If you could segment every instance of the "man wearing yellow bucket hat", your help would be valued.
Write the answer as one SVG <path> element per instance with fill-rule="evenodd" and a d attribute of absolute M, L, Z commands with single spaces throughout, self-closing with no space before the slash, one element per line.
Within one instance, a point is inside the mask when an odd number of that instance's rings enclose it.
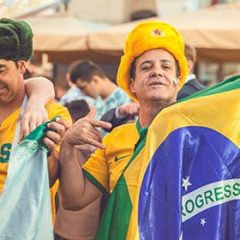
<path fill-rule="evenodd" d="M 116 207 L 121 201 L 116 202 L 122 194 L 122 191 L 115 187 L 118 185 L 124 186 L 122 176 L 126 169 L 131 167 L 131 160 L 138 151 L 138 148 L 144 141 L 143 137 L 152 121 L 161 110 L 176 102 L 178 92 L 183 85 L 188 73 L 187 61 L 184 55 L 184 43 L 182 37 L 173 27 L 166 23 L 159 21 L 148 21 L 139 24 L 131 31 L 126 39 L 124 53 L 119 68 L 117 78 L 118 85 L 135 101 L 139 103 L 139 120 L 135 123 L 129 123 L 116 128 L 107 136 L 101 141 L 97 127 L 110 128 L 109 124 L 105 122 L 94 120 L 94 113 L 92 112 L 85 118 L 79 121 L 67 130 L 63 142 L 60 156 L 61 170 L 61 184 L 63 196 L 63 203 L 66 208 L 71 209 L 81 209 L 98 197 L 104 192 L 110 192 L 110 198 L 108 204 L 106 213 L 104 215 L 100 229 L 97 233 L 96 239 L 111 239 L 110 235 L 105 235 L 114 219 L 109 217 L 109 212 L 114 212 L 114 206 Z M 80 145 L 85 143 L 90 143 L 98 148 L 83 166 L 81 170 L 74 156 L 75 152 L 75 145 Z M 79 174 L 79 180 L 72 181 L 75 174 Z M 132 168 L 132 177 L 139 170 Z M 134 181 L 131 186 L 137 185 Z M 122 203 L 123 208 L 128 207 Z M 120 230 L 116 235 L 122 234 Z M 118 237 L 115 239 L 122 239 Z"/>

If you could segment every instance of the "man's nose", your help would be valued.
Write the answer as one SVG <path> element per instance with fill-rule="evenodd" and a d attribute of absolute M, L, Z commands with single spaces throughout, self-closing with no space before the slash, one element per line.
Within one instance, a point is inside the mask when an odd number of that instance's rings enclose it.
<path fill-rule="evenodd" d="M 157 63 L 156 65 L 155 63 L 152 69 L 151 76 L 154 77 L 163 77 L 163 69 L 162 69 L 160 64 Z"/>
<path fill-rule="evenodd" d="M 163 73 L 159 70 L 154 70 L 152 71 L 150 76 L 153 77 L 163 77 Z"/>

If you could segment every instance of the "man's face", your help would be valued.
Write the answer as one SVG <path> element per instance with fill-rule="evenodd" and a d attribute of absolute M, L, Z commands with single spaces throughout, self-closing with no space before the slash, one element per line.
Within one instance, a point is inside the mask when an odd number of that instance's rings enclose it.
<path fill-rule="evenodd" d="M 173 56 L 167 51 L 163 49 L 156 49 L 145 52 L 137 58 L 135 63 L 136 65 L 135 78 L 131 80 L 130 88 L 132 92 L 136 95 L 138 99 L 140 104 L 142 103 L 151 102 L 151 103 L 158 102 L 161 104 L 166 105 L 170 104 L 176 101 L 177 95 L 179 88 L 179 77 L 177 77 L 177 68 L 175 60 Z M 174 78 L 175 82 L 172 81 Z"/>
<path fill-rule="evenodd" d="M 23 84 L 23 74 L 25 70 L 26 65 L 25 65 L 24 61 L 18 61 L 17 64 L 13 61 L 9 60 L 0 59 L 0 103 L 8 103 L 19 95 L 22 88 L 21 87 Z"/>
<path fill-rule="evenodd" d="M 93 80 L 92 80 L 89 82 L 83 80 L 79 78 L 76 82 L 76 86 L 86 95 L 93 98 L 97 98 L 99 96 L 98 89 L 96 82 Z"/>

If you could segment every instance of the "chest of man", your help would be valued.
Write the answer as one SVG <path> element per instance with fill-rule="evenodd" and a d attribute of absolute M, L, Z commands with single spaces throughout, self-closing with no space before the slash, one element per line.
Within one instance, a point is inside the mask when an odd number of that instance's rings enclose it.
<path fill-rule="evenodd" d="M 18 120 L 19 120 L 19 114 L 20 110 L 18 109 L 2 121 L 1 125 L 0 126 L 0 190 L 1 192 L 6 178 L 8 166 L 8 164 L 12 147 L 12 144 Z"/>

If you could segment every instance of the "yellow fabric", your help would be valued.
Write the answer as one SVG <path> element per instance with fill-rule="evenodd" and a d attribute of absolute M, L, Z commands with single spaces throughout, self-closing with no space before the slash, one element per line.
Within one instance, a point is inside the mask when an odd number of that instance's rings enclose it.
<path fill-rule="evenodd" d="M 4 120 L 0 126 L 0 192 L 2 191 L 6 178 L 10 153 L 15 132 L 20 112 L 20 108 L 10 115 Z M 50 102 L 47 106 L 47 110 L 49 115 L 49 119 L 53 118 L 58 115 L 65 119 L 66 120 L 71 123 L 71 118 L 66 108 L 59 104 L 55 102 Z M 55 218 L 55 195 L 57 191 L 59 183 L 58 184 L 58 180 L 52 187 L 50 193 L 51 197 L 51 201 L 52 211 L 53 221 Z"/>
<path fill-rule="evenodd" d="M 105 190 L 112 192 L 113 189 L 126 165 L 130 159 L 134 151 L 134 147 L 137 142 L 139 138 L 139 134 L 135 123 L 129 123 L 116 128 L 112 132 L 103 139 L 103 143 L 106 147 L 106 149 L 97 149 L 95 152 L 83 166 L 83 169 L 89 173 Z"/>
<path fill-rule="evenodd" d="M 161 21 L 148 21 L 139 24 L 135 28 L 127 37 L 125 44 L 124 55 L 122 56 L 120 64 L 117 75 L 117 83 L 133 100 L 137 101 L 136 96 L 131 92 L 129 87 L 130 79 L 130 72 L 131 66 L 134 60 L 143 53 L 149 50 L 153 49 L 157 49 L 161 48 L 166 50 L 172 54 L 178 62 L 180 71 L 180 87 L 182 87 L 186 79 L 188 72 L 188 66 L 187 61 L 184 54 L 184 44 L 183 39 L 179 32 L 171 26 Z"/>
<path fill-rule="evenodd" d="M 159 146 L 167 137 L 171 133 L 177 129 L 192 126 L 206 127 L 220 133 L 224 136 L 229 139 L 240 148 L 240 141 L 239 134 L 235 134 L 237 129 L 240 129 L 240 123 L 238 117 L 240 113 L 239 103 L 235 101 L 240 92 L 237 88 L 237 90 L 228 91 L 204 97 L 193 99 L 189 101 L 183 102 L 164 109 L 162 112 L 157 115 L 149 127 L 145 146 L 130 165 L 124 173 L 124 176 L 127 182 L 133 208 L 128 229 L 127 239 L 131 240 L 140 239 L 139 235 L 138 222 L 139 205 L 138 203 L 141 186 L 146 170 L 149 165 L 149 161 L 153 156 L 156 150 L 156 145 Z M 163 124 L 161 123 L 167 123 L 166 127 L 160 128 Z M 131 187 L 135 184 L 137 183 L 137 188 Z"/>

